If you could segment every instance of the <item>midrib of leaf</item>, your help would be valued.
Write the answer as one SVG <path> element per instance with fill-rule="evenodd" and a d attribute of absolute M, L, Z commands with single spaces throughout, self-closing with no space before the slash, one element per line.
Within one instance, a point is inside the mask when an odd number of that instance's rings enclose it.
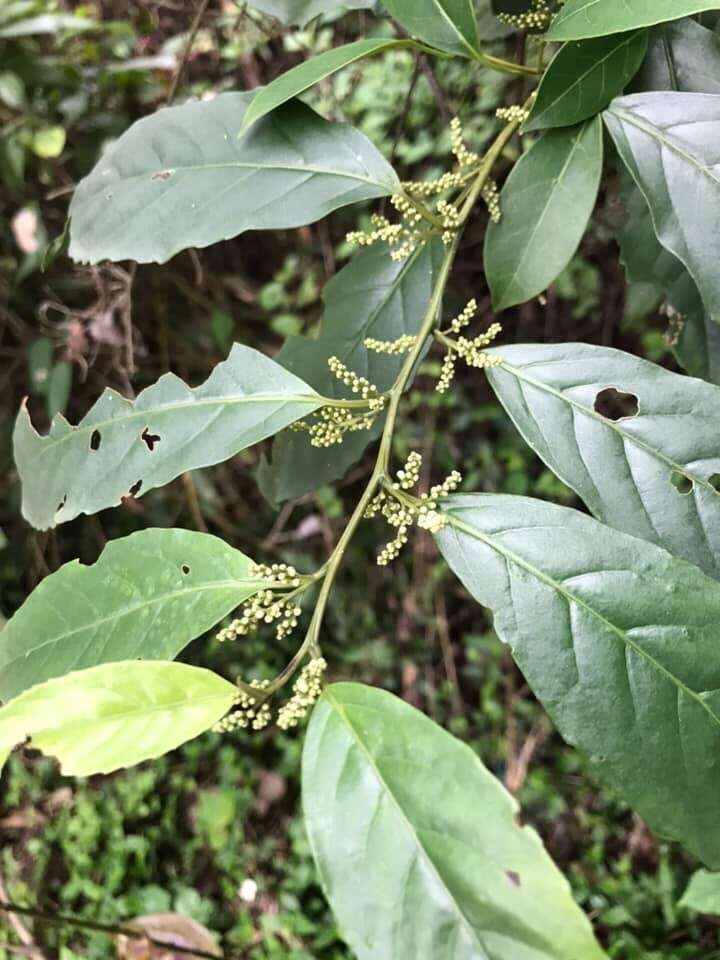
<path fill-rule="evenodd" d="M 704 709 L 715 723 L 720 727 L 720 718 L 700 696 L 688 687 L 655 658 L 632 640 L 628 634 L 571 591 L 561 583 L 545 573 L 491 537 L 484 534 L 475 527 L 459 518 L 454 512 L 444 514 L 453 527 L 489 546 L 499 554 L 559 593 L 570 604 L 574 604 L 593 617 L 674 685 L 677 689 Z"/>
<path fill-rule="evenodd" d="M 477 52 L 464 35 L 457 24 L 451 19 L 439 0 L 432 0 L 435 6 L 442 17 L 456 34 L 462 44 L 471 54 L 473 58 L 476 56 Z M 467 4 L 473 18 L 474 18 L 474 11 L 470 5 L 470 0 L 467 0 Z"/>
<path fill-rule="evenodd" d="M 672 45 L 668 36 L 668 29 L 667 25 L 661 26 L 663 50 L 668 66 L 668 71 L 673 91 L 679 91 L 679 83 L 677 74 L 677 70 L 673 53 Z"/>
<path fill-rule="evenodd" d="M 43 444 L 42 448 L 29 462 L 37 459 L 49 450 L 64 442 L 80 435 L 124 424 L 135 419 L 142 419 L 184 409 L 196 409 L 209 406 L 227 407 L 242 404 L 282 402 L 283 406 L 290 402 L 317 406 L 323 398 L 318 393 L 314 396 L 307 395 L 271 394 L 254 394 L 235 398 L 225 399 L 212 398 L 198 401 L 191 400 L 140 410 L 134 410 L 126 415 L 92 424 L 70 425 L 70 431 L 62 436 L 54 438 L 37 434 Z M 131 402 L 121 396 L 123 403 Z"/>
<path fill-rule="evenodd" d="M 160 167 L 156 170 L 130 176 L 123 176 L 116 167 L 120 179 L 114 183 L 128 184 L 138 181 L 144 181 L 156 174 L 167 172 L 183 174 L 221 169 L 244 169 L 282 171 L 286 172 L 319 174 L 325 176 L 333 176 L 346 179 L 354 179 L 368 184 L 372 186 L 388 186 L 386 182 L 377 180 L 351 171 L 344 171 L 310 165 L 280 164 L 272 164 L 264 162 L 229 161 L 204 164 Z M 353 159 L 358 160 L 357 156 L 353 153 Z"/>
<path fill-rule="evenodd" d="M 591 408 L 586 406 L 555 388 L 527 374 L 522 370 L 502 361 L 498 366 L 518 379 L 550 394 L 609 429 L 614 431 L 623 439 L 664 463 L 673 471 L 679 472 L 688 479 L 703 487 L 708 491 L 718 495 L 717 491 L 707 480 L 688 471 L 687 466 L 676 462 L 661 451 L 651 446 L 630 432 L 624 432 L 617 423 L 604 417 Z M 583 386 L 588 385 L 581 383 L 573 386 Z"/>
<path fill-rule="evenodd" d="M 47 639 L 32 648 L 28 651 L 24 651 L 2 664 L 2 670 L 51 644 L 56 644 L 76 634 L 91 630 L 133 614 L 143 609 L 168 602 L 179 597 L 183 597 L 210 591 L 218 591 L 233 588 L 241 592 L 246 589 L 256 587 L 258 591 L 272 586 L 271 582 L 260 580 L 228 580 L 219 581 L 161 595 L 133 606 L 123 608 L 121 612 L 100 618 Z"/>
<path fill-rule="evenodd" d="M 434 861 L 423 845 L 416 831 L 379 770 L 372 755 L 360 738 L 345 709 L 335 698 L 330 689 L 326 689 L 323 695 L 330 702 L 344 723 L 356 744 L 365 756 L 381 787 L 390 800 L 400 819 L 415 842 L 427 865 L 448 897 L 455 913 L 462 924 L 470 934 L 473 940 L 483 953 L 483 960 L 492 960 L 492 958 L 479 938 L 477 932 L 458 905 L 456 899 L 440 873 Z M 316 857 L 317 863 L 321 861 Z"/>
<path fill-rule="evenodd" d="M 612 115 L 623 118 L 628 124 L 641 130 L 671 151 L 682 157 L 713 182 L 715 186 L 720 186 L 720 178 L 699 158 L 688 152 L 675 140 L 670 138 L 657 126 L 634 113 L 621 109 L 611 107 L 607 108 Z M 701 121 L 690 119 L 681 124 L 676 123 L 672 125 L 674 129 L 681 126 L 690 126 Z M 696 96 L 717 96 L 705 94 L 696 94 Z"/>
<path fill-rule="evenodd" d="M 194 696 L 153 705 L 152 706 L 136 707 L 130 706 L 125 709 L 117 709 L 110 713 L 104 713 L 99 717 L 95 718 L 95 723 L 114 722 L 125 717 L 141 717 L 161 712 L 166 712 L 191 705 L 200 705 L 226 699 L 230 696 L 230 691 L 224 693 L 208 694 L 200 697 Z M 71 731 L 78 728 L 86 731 L 88 721 L 79 719 L 63 724 L 61 728 L 64 731 Z M 45 727 L 30 734 L 30 738 L 40 737 L 44 734 L 57 733 L 58 727 Z M 111 693 L 115 693 L 114 688 L 93 688 L 96 689 L 106 689 Z M 8 705 L 13 704 L 11 700 Z"/>
<path fill-rule="evenodd" d="M 533 249 L 537 235 L 541 232 L 546 214 L 566 174 L 570 164 L 579 148 L 581 137 L 586 128 L 584 123 L 574 139 L 573 145 L 559 174 L 554 180 L 552 188 L 549 192 L 541 213 L 529 234 L 525 249 L 510 279 L 505 286 L 505 293 L 514 284 L 529 255 L 529 251 Z"/>

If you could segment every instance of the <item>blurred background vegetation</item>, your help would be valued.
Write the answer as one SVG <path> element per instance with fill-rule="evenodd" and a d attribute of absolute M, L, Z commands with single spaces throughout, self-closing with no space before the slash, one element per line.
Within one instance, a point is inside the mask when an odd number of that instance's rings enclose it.
<path fill-rule="evenodd" d="M 312 333 L 321 314 L 323 284 L 349 256 L 343 235 L 371 212 L 355 209 L 298 231 L 247 235 L 205 250 L 180 254 L 167 265 L 76 267 L 61 251 L 69 195 L 106 145 L 138 118 L 165 104 L 178 78 L 177 100 L 260 85 L 309 55 L 369 33 L 392 33 L 393 25 L 364 9 L 318 19 L 305 29 L 293 29 L 266 15 L 283 7 L 281 0 L 257 0 L 252 10 L 236 0 L 210 0 L 195 35 L 189 37 L 197 6 L 189 0 L 105 0 L 84 4 L 0 0 L 0 612 L 8 617 L 46 574 L 74 557 L 93 562 L 107 540 L 150 526 L 180 526 L 213 531 L 260 560 L 317 568 L 335 540 L 367 470 L 365 461 L 339 484 L 280 507 L 265 502 L 254 479 L 263 451 L 256 449 L 113 510 L 38 535 L 22 521 L 10 440 L 13 420 L 24 396 L 41 427 L 58 411 L 77 421 L 106 385 L 132 396 L 168 369 L 197 385 L 237 339 L 274 355 L 288 334 Z M 194 918 L 217 934 L 225 951 L 259 960 L 337 960 L 348 957 L 318 885 L 299 815 L 300 735 L 208 735 L 161 760 L 115 776 L 78 781 L 61 778 L 54 763 L 29 753 L 14 756 L 0 786 L 0 898 L 111 924 L 143 914 L 172 911 Z M 653 836 L 639 818 L 585 775 L 583 759 L 558 738 L 494 634 L 489 619 L 444 569 L 428 536 L 419 536 L 389 572 L 372 565 L 379 530 L 368 523 L 360 531 L 333 601 L 323 642 L 333 679 L 353 678 L 393 689 L 470 744 L 516 795 L 594 922 L 613 959 L 720 957 L 717 923 L 676 905 L 695 865 L 684 853 Z M 347 70 L 313 90 L 308 99 L 324 115 L 357 125 L 395 162 L 405 180 L 442 169 L 449 147 L 447 120 L 461 116 L 471 149 L 481 148 L 495 129 L 494 108 L 521 100 L 525 83 L 460 63 L 428 61 L 398 50 Z M 468 489 L 528 494 L 580 506 L 525 446 L 477 373 L 465 369 L 447 397 L 431 392 L 440 362 L 430 357 L 408 399 L 396 451 L 422 450 L 434 480 L 458 466 Z M 583 341 L 619 346 L 672 367 L 665 320 L 639 288 L 626 293 L 614 238 L 622 216 L 611 177 L 582 250 L 542 302 L 528 304 L 504 316 L 507 341 Z M 102 958 L 115 955 L 113 943 L 103 934 L 0 915 L 0 960 L 16 955 Z M 293 651 L 263 637 L 221 649 L 211 636 L 195 642 L 183 656 L 226 674 L 270 675 Z M 488 320 L 489 304 L 480 268 L 483 217 L 471 224 L 453 281 L 448 313 L 476 295 Z M 479 13 L 501 49 L 517 55 L 523 39 L 506 35 L 485 3 Z"/>

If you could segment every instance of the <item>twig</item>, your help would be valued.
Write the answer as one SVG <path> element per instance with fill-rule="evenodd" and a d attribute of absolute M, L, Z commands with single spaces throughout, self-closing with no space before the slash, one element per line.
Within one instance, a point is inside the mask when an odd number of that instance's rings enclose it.
<path fill-rule="evenodd" d="M 166 102 L 169 105 L 173 102 L 183 73 L 191 53 L 193 45 L 203 17 L 207 8 L 209 0 L 200 0 L 196 14 L 191 25 L 187 41 L 182 56 L 172 80 Z"/>
<path fill-rule="evenodd" d="M 22 945 L 22 952 L 36 960 L 44 960 L 44 956 L 42 952 L 35 943 L 34 938 L 17 914 L 10 913 L 8 917 L 9 922 Z M 2 876 L 0 876 L 0 899 L 3 901 L 7 900 L 7 893 Z"/>

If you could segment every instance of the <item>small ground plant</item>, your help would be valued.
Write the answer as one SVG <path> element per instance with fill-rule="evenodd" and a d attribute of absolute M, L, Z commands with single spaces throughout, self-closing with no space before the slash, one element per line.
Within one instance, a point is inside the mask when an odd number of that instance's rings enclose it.
<path fill-rule="evenodd" d="M 720 132 L 720 54 L 716 5 L 702 0 L 574 0 L 476 6 L 469 0 L 382 0 L 389 18 L 376 34 L 314 56 L 261 89 L 168 107 L 132 125 L 105 153 L 72 195 L 65 241 L 76 262 L 164 262 L 182 250 L 207 246 L 251 230 L 282 230 L 316 222 L 353 203 L 379 207 L 348 239 L 356 252 L 325 288 L 325 314 L 316 338 L 290 337 L 275 358 L 238 343 L 197 388 L 168 373 L 132 400 L 107 389 L 77 426 L 58 415 L 41 436 L 22 407 L 13 432 L 24 518 L 39 531 L 107 509 L 273 437 L 272 453 L 257 477 L 268 498 L 279 503 L 340 479 L 376 443 L 374 467 L 326 562 L 311 572 L 245 555 L 214 535 L 178 529 L 148 529 L 109 543 L 92 566 L 71 562 L 45 578 L 0 633 L 0 755 L 25 742 L 57 759 L 68 776 L 106 773 L 161 756 L 204 732 L 306 727 L 302 764 L 304 816 L 314 858 L 342 934 L 360 959 L 592 960 L 606 955 L 534 830 L 519 825 L 517 804 L 471 750 L 406 703 L 379 689 L 351 682 L 327 683 L 334 670 L 323 654 L 327 605 L 361 524 L 384 531 L 374 561 L 388 570 L 412 535 L 430 536 L 467 591 L 494 615 L 495 628 L 561 735 L 587 757 L 594 776 L 622 796 L 658 833 L 680 843 L 711 870 L 720 869 L 720 387 L 719 183 L 716 140 Z M 346 124 L 328 122 L 296 98 L 356 61 L 399 48 L 512 76 L 531 93 L 499 111 L 493 139 L 471 147 L 458 117 L 450 120 L 447 166 L 429 179 L 405 182 L 368 138 Z M 572 260 L 587 229 L 600 189 L 619 190 L 625 211 L 620 251 L 629 282 L 666 309 L 684 377 L 622 351 L 579 343 L 504 344 L 503 311 L 542 296 Z M 460 364 L 483 374 L 528 445 L 586 505 L 588 513 L 536 499 L 464 490 L 462 465 L 428 485 L 421 452 L 395 458 L 404 398 L 429 350 L 441 361 L 435 390 L 447 394 Z M 283 644 L 296 637 L 294 656 L 276 676 L 227 677 L 175 660 L 192 640 L 213 629 L 221 643 L 241 644 L 252 633 Z M 467 225 L 486 220 L 477 295 L 456 312 L 443 303 Z M 330 0 L 272 1 L 266 12 L 302 21 L 343 6 Z M 487 51 L 483 29 L 489 24 L 520 34 L 523 57 L 507 61 Z M 695 884 L 706 902 L 718 878 L 703 871 Z M 481 320 L 485 283 L 498 319 Z"/>

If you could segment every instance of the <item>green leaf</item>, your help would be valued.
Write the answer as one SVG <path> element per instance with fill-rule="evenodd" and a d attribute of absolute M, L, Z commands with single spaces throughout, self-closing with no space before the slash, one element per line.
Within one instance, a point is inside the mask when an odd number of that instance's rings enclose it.
<path fill-rule="evenodd" d="M 648 202 L 659 242 L 683 263 L 695 281 L 712 320 L 720 323 L 720 274 L 716 268 L 720 252 L 720 237 L 717 230 L 717 211 L 720 204 L 720 173 L 718 169 L 715 142 L 720 132 L 720 96 L 684 93 L 663 92 L 638 94 L 614 100 L 603 116 L 622 159 Z"/>
<path fill-rule="evenodd" d="M 709 10 L 717 9 L 717 0 L 630 0 L 567 0 L 545 36 L 547 40 L 560 41 L 574 40 L 608 35 L 641 27 L 646 27 Z"/>
<path fill-rule="evenodd" d="M 318 16 L 351 10 L 371 8 L 375 0 L 253 0 L 249 5 L 259 11 L 276 18 L 286 25 L 296 25 L 302 27 Z"/>
<path fill-rule="evenodd" d="M 489 224 L 485 245 L 485 270 L 496 310 L 502 310 L 530 299 L 544 291 L 565 268 L 578 248 L 594 206 L 601 177 L 603 153 L 602 126 L 598 117 L 578 126 L 548 131 L 523 155 L 513 169 L 501 193 L 502 220 Z"/>
<path fill-rule="evenodd" d="M 704 869 L 699 869 L 692 877 L 678 905 L 705 914 L 720 915 L 720 873 L 712 873 Z"/>
<path fill-rule="evenodd" d="M 691 376 L 702 378 L 720 386 L 720 326 L 712 321 L 705 313 L 699 311 L 685 318 L 675 349 L 675 353 L 679 362 Z"/>
<path fill-rule="evenodd" d="M 586 753 L 597 776 L 634 806 L 655 830 L 680 841 L 711 868 L 720 865 L 720 660 L 717 631 L 720 614 L 720 583 L 654 545 L 614 530 L 575 510 L 520 497 L 491 495 L 450 496 L 443 506 L 451 522 L 436 538 L 444 557 L 476 600 L 493 610 L 495 628 L 565 739 Z"/>
<path fill-rule="evenodd" d="M 62 31 L 75 32 L 81 32 L 95 28 L 99 26 L 97 21 L 84 17 L 65 14 L 45 14 L 20 20 L 0 28 L 0 38 L 5 39 L 17 38 L 39 34 L 55 34 Z"/>
<path fill-rule="evenodd" d="M 166 108 L 133 124 L 108 150 L 88 177 L 81 181 L 71 202 L 70 255 L 78 261 L 97 262 L 102 259 L 164 262 L 183 248 L 206 246 L 249 230 L 290 228 L 313 222 L 348 204 L 393 194 L 400 184 L 394 171 L 365 137 L 348 125 L 328 123 L 301 102 L 287 104 L 238 139 L 237 134 L 254 93 L 223 93 L 211 100 Z"/>
<path fill-rule="evenodd" d="M 441 50 L 473 58 L 479 51 L 480 42 L 474 6 L 472 0 L 381 0 L 388 11 L 408 32 L 412 36 L 422 40 Z"/>
<path fill-rule="evenodd" d="M 173 662 L 140 662 L 132 660 L 115 664 L 107 664 L 70 674 L 29 689 L 0 710 L 0 766 L 9 750 L 29 736 L 33 747 L 59 759 L 63 774 L 71 776 L 106 774 L 162 755 L 207 731 L 232 707 L 238 689 L 234 685 L 208 670 Z"/>
<path fill-rule="evenodd" d="M 360 60 L 386 50 L 410 45 L 405 41 L 382 38 L 359 40 L 325 52 L 305 61 L 281 75 L 267 86 L 261 89 L 252 100 L 243 118 L 241 132 L 243 132 L 259 119 L 306 91 L 317 83 L 347 66 Z"/>
<path fill-rule="evenodd" d="M 639 69 L 647 48 L 647 31 L 637 30 L 615 36 L 565 44 L 558 52 L 543 77 L 528 120 L 523 127 L 525 131 L 573 125 L 594 116 L 622 91 Z"/>
<path fill-rule="evenodd" d="M 505 345 L 491 352 L 502 355 L 502 365 L 487 372 L 492 387 L 527 442 L 560 478 L 580 495 L 594 515 L 615 528 L 653 542 L 694 563 L 713 576 L 720 577 L 720 495 L 709 478 L 720 474 L 720 387 L 682 376 L 615 349 L 583 344 L 539 345 Z M 602 402 L 620 401 L 627 396 L 624 418 L 610 419 L 616 414 Z"/>
<path fill-rule="evenodd" d="M 357 684 L 342 683 L 329 686 L 313 713 L 303 752 L 303 802 L 306 825 L 323 884 L 344 936 L 360 960 L 433 958 L 513 960 L 601 960 L 605 955 L 595 940 L 588 921 L 572 900 L 569 886 L 546 853 L 535 830 L 518 825 L 518 805 L 469 748 L 413 708 L 388 693 Z"/>
<path fill-rule="evenodd" d="M 289 337 L 275 360 L 329 397 L 348 396 L 348 391 L 329 372 L 327 361 L 333 355 L 384 391 L 391 387 L 405 358 L 374 353 L 364 346 L 364 339 L 393 340 L 405 335 L 417 333 L 428 306 L 444 249 L 440 240 L 419 248 L 405 261 L 398 263 L 391 260 L 384 249 L 376 247 L 361 250 L 326 286 L 323 294 L 325 310 L 318 338 Z M 271 463 L 262 470 L 258 479 L 266 496 L 274 503 L 295 498 L 343 476 L 360 457 L 370 441 L 379 434 L 379 424 L 374 430 L 347 435 L 340 445 L 326 449 L 311 448 L 306 436 L 287 431 L 275 438 Z"/>
<path fill-rule="evenodd" d="M 20 411 L 14 431 L 14 454 L 22 485 L 22 513 L 35 528 L 46 529 L 85 513 L 89 514 L 117 504 L 128 495 L 140 496 L 190 470 L 222 462 L 320 407 L 323 399 L 308 385 L 259 352 L 236 343 L 227 360 L 219 364 L 204 384 L 194 390 L 173 374 L 166 374 L 131 402 L 108 388 L 79 424 L 73 427 L 60 415 L 53 421 L 49 434 L 43 438 L 34 430 L 25 405 Z"/>
<path fill-rule="evenodd" d="M 169 529 L 148 529 L 108 543 L 96 563 L 88 566 L 73 560 L 45 578 L 0 632 L 0 699 L 9 700 L 31 686 L 75 670 L 127 659 L 169 660 L 175 658 L 191 640 L 207 631 L 266 584 L 251 574 L 252 560 L 211 534 Z"/>
<path fill-rule="evenodd" d="M 714 32 L 702 26 L 692 19 L 663 24 L 651 31 L 648 52 L 644 65 L 637 78 L 636 89 L 647 91 L 670 90 L 714 94 L 720 94 L 720 37 Z"/>

